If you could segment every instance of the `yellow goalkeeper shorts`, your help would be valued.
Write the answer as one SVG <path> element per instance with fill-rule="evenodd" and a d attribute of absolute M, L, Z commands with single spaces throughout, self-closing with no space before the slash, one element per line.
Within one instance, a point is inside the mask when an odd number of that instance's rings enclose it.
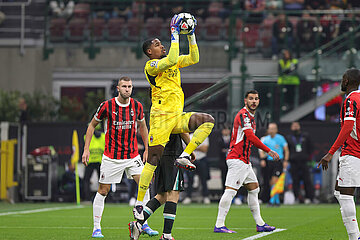
<path fill-rule="evenodd" d="M 149 135 L 149 146 L 153 146 L 160 145 L 165 146 L 169 140 L 170 134 L 176 134 L 190 132 L 188 126 L 189 120 L 193 113 L 192 111 L 187 113 L 183 112 L 184 113 L 165 113 L 167 114 L 154 113 L 150 114 L 150 120 L 149 124 L 150 128 Z"/>

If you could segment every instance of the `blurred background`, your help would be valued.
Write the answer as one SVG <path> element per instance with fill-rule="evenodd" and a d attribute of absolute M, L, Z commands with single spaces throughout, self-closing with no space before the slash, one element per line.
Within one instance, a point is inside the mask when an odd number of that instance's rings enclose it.
<path fill-rule="evenodd" d="M 344 97 L 341 93 L 339 85 L 345 69 L 360 66 L 359 40 L 360 26 L 360 2 L 355 0 L 284 0 L 164 1 L 152 0 L 140 1 L 112 0 L 92 1 L 0 0 L 0 94 L 1 164 L 0 199 L 12 202 L 31 201 L 75 201 L 74 168 L 71 163 L 73 129 L 78 132 L 80 157 L 87 125 L 101 102 L 114 96 L 117 80 L 122 76 L 132 77 L 134 87 L 133 97 L 142 103 L 147 117 L 150 109 L 149 86 L 142 69 L 147 59 L 142 52 L 142 42 L 149 37 L 158 37 L 168 50 L 169 44 L 169 25 L 171 17 L 176 13 L 188 12 L 194 15 L 198 22 L 195 32 L 200 52 L 200 62 L 196 65 L 181 70 L 182 85 L 185 95 L 185 111 L 198 111 L 210 113 L 216 120 L 216 126 L 209 138 L 209 146 L 206 155 L 209 175 L 207 179 L 210 201 L 218 201 L 223 191 L 222 176 L 226 170 L 224 155 L 229 132 L 225 131 L 230 128 L 235 115 L 243 106 L 244 93 L 253 88 L 259 91 L 261 101 L 256 116 L 258 137 L 265 136 L 268 123 L 274 122 L 278 123 L 280 135 L 291 135 L 290 123 L 300 120 L 302 132 L 307 132 L 313 147 L 304 160 L 310 174 L 314 197 L 311 202 L 336 202 L 332 196 L 337 170 L 337 160 L 335 156 L 330 169 L 326 174 L 314 166 L 328 150 L 339 132 L 339 111 Z M 132 183 L 124 181 L 114 187 L 108 201 L 127 202 L 133 197 Z M 202 201 L 200 178 L 194 176 L 192 201 Z M 262 178 L 258 152 L 254 148 L 252 162 L 261 183 Z M 304 181 L 300 181 L 300 196 L 291 203 L 305 203 Z M 98 175 L 94 170 L 89 183 L 91 192 L 96 192 Z M 180 37 L 180 52 L 185 55 L 188 51 L 188 44 L 185 36 Z M 292 193 L 292 179 L 289 173 L 285 185 L 285 192 Z M 84 191 L 84 182 L 80 180 L 81 200 L 91 200 Z M 84 178 L 86 168 L 79 162 L 80 179 Z"/>

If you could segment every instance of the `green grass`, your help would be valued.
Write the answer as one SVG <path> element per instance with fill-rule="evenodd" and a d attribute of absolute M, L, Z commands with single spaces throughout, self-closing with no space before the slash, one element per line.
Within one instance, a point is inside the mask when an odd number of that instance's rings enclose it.
<path fill-rule="evenodd" d="M 57 204 L 49 203 L 27 204 L 11 204 L 0 202 L 0 239 L 4 240 L 13 239 L 77 239 L 91 239 L 92 225 L 92 205 L 84 205 L 79 208 L 65 209 L 42 212 L 21 214 L 3 215 L 4 213 L 37 209 L 75 206 L 75 204 Z M 330 205 L 305 205 L 283 206 L 276 208 L 270 208 L 265 205 L 261 206 L 262 216 L 267 223 L 286 230 L 266 236 L 259 239 L 274 239 L 278 240 L 287 239 L 305 239 L 314 240 L 347 239 L 346 231 L 342 221 L 338 204 Z M 238 234 L 216 234 L 212 232 L 217 217 L 217 204 L 205 205 L 183 205 L 179 204 L 173 231 L 173 235 L 176 240 L 205 239 L 242 239 L 256 234 L 254 221 L 247 206 L 232 206 L 227 217 L 226 224 L 230 229 L 236 230 Z M 129 239 L 127 225 L 132 219 L 132 208 L 124 204 L 106 204 L 102 221 L 102 229 L 105 239 Z M 152 228 L 161 232 L 163 224 L 162 207 L 150 218 L 149 223 Z M 159 237 L 143 236 L 139 239 L 155 240 Z"/>

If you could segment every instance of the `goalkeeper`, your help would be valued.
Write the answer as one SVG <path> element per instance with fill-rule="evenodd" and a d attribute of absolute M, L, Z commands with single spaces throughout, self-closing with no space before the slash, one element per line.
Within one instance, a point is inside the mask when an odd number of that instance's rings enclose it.
<path fill-rule="evenodd" d="M 196 19 L 194 28 L 187 36 L 189 44 L 189 54 L 179 56 L 179 42 L 180 24 L 183 19 L 176 14 L 172 19 L 170 24 L 171 36 L 171 45 L 168 56 L 166 51 L 159 38 L 154 38 L 147 40 L 143 43 L 143 50 L 150 60 L 146 62 L 144 69 L 145 76 L 150 84 L 152 96 L 152 105 L 150 113 L 150 119 L 149 146 L 148 159 L 141 174 L 139 184 L 137 202 L 133 212 L 136 219 L 143 220 L 142 202 L 160 158 L 169 139 L 170 134 L 176 134 L 194 132 L 193 136 L 180 156 L 176 159 L 174 164 L 178 167 L 193 171 L 196 167 L 191 161 L 190 156 L 193 152 L 208 136 L 211 132 L 214 125 L 214 118 L 210 115 L 205 113 L 183 112 L 184 104 L 184 94 L 181 86 L 180 69 L 195 64 L 199 62 L 199 53 L 194 32 L 196 24 Z"/>

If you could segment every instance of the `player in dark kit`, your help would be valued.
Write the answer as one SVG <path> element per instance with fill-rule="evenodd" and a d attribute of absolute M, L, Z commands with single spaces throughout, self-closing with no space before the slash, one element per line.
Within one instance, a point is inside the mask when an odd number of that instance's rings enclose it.
<path fill-rule="evenodd" d="M 123 77 L 119 79 L 117 89 L 120 94 L 116 97 L 101 103 L 97 111 L 88 127 L 86 134 L 84 149 L 82 157 L 82 162 L 87 166 L 90 154 L 89 147 L 96 126 L 104 119 L 106 132 L 105 137 L 105 148 L 100 169 L 99 187 L 93 202 L 93 217 L 94 225 L 92 237 L 99 238 L 103 237 L 100 224 L 104 207 L 105 199 L 110 189 L 112 183 L 120 183 L 124 172 L 125 172 L 128 178 L 133 179 L 138 183 L 144 165 L 142 164 L 147 160 L 148 146 L 148 131 L 145 120 L 141 103 L 130 97 L 132 92 L 132 80 L 128 77 Z M 139 126 L 139 131 L 145 146 L 145 150 L 142 161 L 138 152 L 138 148 L 136 134 L 138 124 Z M 143 224 L 144 232 L 151 236 L 158 235 L 158 232 L 154 231 L 146 224 Z M 147 201 L 150 199 L 148 191 L 145 196 Z"/>
<path fill-rule="evenodd" d="M 176 209 L 180 191 L 184 190 L 183 182 L 184 184 L 183 169 L 181 168 L 177 168 L 174 164 L 177 157 L 181 154 L 183 150 L 181 136 L 185 142 L 190 141 L 190 136 L 187 134 L 177 134 L 170 135 L 170 140 L 165 147 L 164 152 L 157 166 L 155 173 L 155 182 L 157 191 L 157 195 L 149 201 L 144 207 L 144 220 L 139 220 L 129 223 L 130 239 L 133 240 L 137 240 L 142 232 L 142 228 L 141 226 L 144 222 L 147 219 L 163 204 L 165 204 L 163 213 L 164 219 L 164 224 L 163 233 L 160 239 L 169 240 L 175 239 L 171 235 L 172 228 L 176 215 Z M 192 160 L 195 160 L 195 156 L 191 154 Z"/>
<path fill-rule="evenodd" d="M 356 240 L 360 239 L 360 235 L 356 215 L 356 211 L 354 199 L 354 195 L 355 187 L 360 187 L 360 142 L 359 138 L 360 134 L 360 114 L 359 110 L 360 102 L 360 93 L 359 89 L 360 81 L 360 70 L 356 69 L 349 69 L 344 74 L 341 83 L 341 91 L 345 92 L 347 96 L 342 106 L 340 114 L 341 130 L 335 142 L 327 154 L 319 161 L 318 168 L 321 164 L 324 170 L 328 170 L 328 164 L 331 160 L 335 152 L 341 147 L 341 154 L 339 160 L 339 169 L 334 194 L 340 205 L 340 209 L 343 221 L 347 231 L 350 240 Z"/>

